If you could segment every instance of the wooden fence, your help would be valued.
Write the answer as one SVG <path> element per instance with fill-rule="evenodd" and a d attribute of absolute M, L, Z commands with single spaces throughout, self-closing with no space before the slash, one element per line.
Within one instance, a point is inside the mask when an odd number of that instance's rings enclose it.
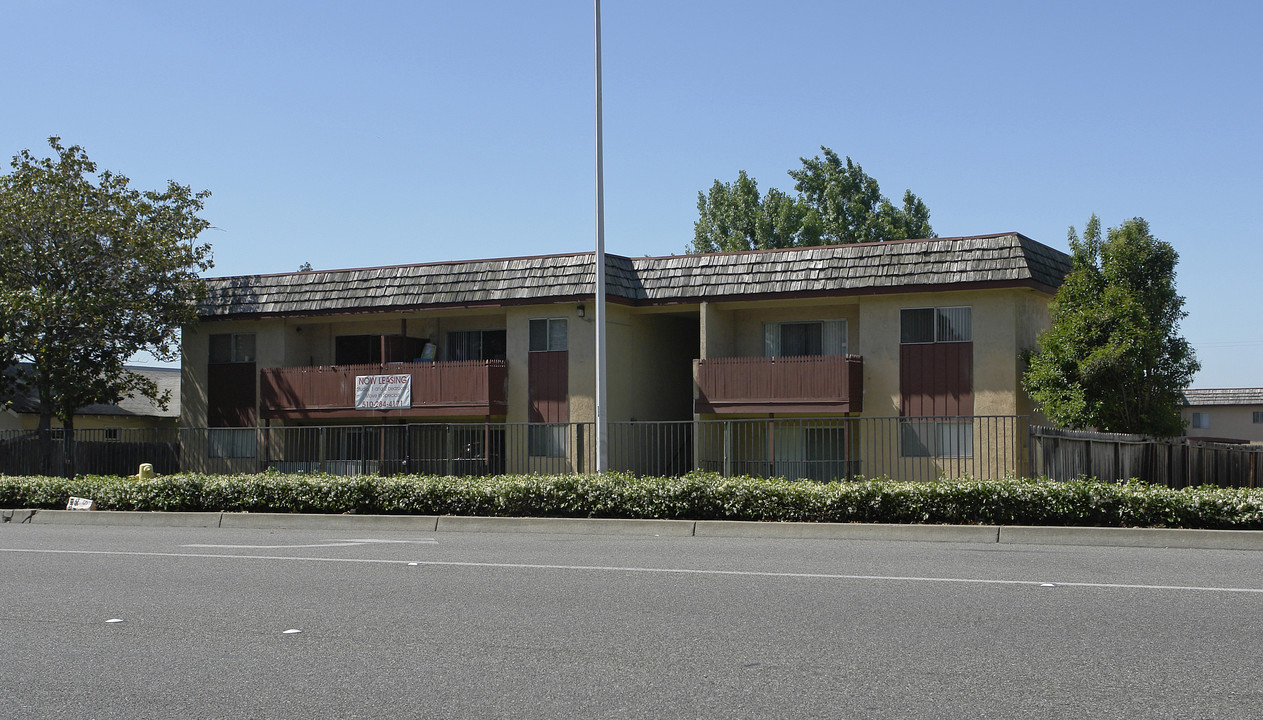
<path fill-rule="evenodd" d="M 1205 485 L 1255 488 L 1259 482 L 1258 474 L 1263 468 L 1263 445 L 1216 443 L 1187 438 L 1158 439 L 1135 435 L 1066 430 L 1032 425 L 1030 436 L 1034 474 L 1057 480 L 1066 480 L 1082 476 L 1093 477 L 1105 481 L 1123 481 L 1132 478 L 1176 488 Z"/>

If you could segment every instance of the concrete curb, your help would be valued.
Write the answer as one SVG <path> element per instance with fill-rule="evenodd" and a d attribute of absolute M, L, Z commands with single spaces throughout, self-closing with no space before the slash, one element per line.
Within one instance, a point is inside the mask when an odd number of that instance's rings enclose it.
<path fill-rule="evenodd" d="M 1 526 L 25 524 L 246 529 L 363 530 L 430 532 L 512 533 L 661 537 L 738 537 L 780 539 L 861 540 L 1027 545 L 1091 545 L 1096 546 L 1263 551 L 1263 531 L 1138 528 L 880 524 L 614 519 L 380 515 L 336 515 L 269 513 L 87 511 L 0 509 Z"/>
<path fill-rule="evenodd" d="M 211 528 L 218 527 L 220 523 L 220 513 L 194 512 L 99 511 L 37 510 L 30 519 L 30 524 L 137 526 L 144 527 L 178 527 Z"/>
<path fill-rule="evenodd" d="M 435 532 L 438 516 L 384 515 L 314 515 L 310 514 L 226 512 L 221 514 L 219 527 L 234 529 L 289 529 L 344 530 L 360 529 Z"/>
<path fill-rule="evenodd" d="M 1200 549 L 1263 550 L 1263 531 L 1216 530 L 1147 528 L 1063 527 L 1002 526 L 999 533 L 999 543 L 1004 544 L 1082 545 L 1126 547 Z"/>
<path fill-rule="evenodd" d="M 682 520 L 624 519 L 484 517 L 465 516 L 439 516 L 436 531 L 443 532 L 534 533 L 577 534 L 635 536 L 666 536 L 681 537 L 694 535 L 694 522 Z"/>
<path fill-rule="evenodd" d="M 728 521 L 697 521 L 695 535 L 702 537 L 748 537 L 794 539 L 835 539 L 939 542 L 998 543 L 999 526 L 870 524 Z"/>

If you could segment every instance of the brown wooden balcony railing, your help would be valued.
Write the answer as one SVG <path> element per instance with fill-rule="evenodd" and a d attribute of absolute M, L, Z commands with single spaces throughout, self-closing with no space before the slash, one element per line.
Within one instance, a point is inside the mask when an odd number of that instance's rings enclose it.
<path fill-rule="evenodd" d="M 434 362 L 302 367 L 265 368 L 260 371 L 261 414 L 266 418 L 407 417 L 430 416 L 503 415 L 506 411 L 506 362 L 499 360 Z M 411 408 L 386 410 L 356 410 L 355 405 L 355 387 L 357 375 L 411 375 Z"/>
<path fill-rule="evenodd" d="M 787 412 L 862 412 L 863 382 L 863 360 L 858 355 L 836 356 L 710 358 L 696 361 L 696 379 L 698 391 L 695 407 L 698 413 Z"/>

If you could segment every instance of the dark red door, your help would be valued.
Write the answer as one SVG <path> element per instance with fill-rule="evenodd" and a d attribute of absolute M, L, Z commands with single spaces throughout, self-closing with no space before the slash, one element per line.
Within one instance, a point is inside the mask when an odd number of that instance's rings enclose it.
<path fill-rule="evenodd" d="M 529 398 L 528 421 L 532 423 L 569 423 L 568 404 L 568 351 L 533 352 L 529 353 L 528 371 L 529 379 Z"/>
<path fill-rule="evenodd" d="M 236 363 L 212 363 L 208 365 L 207 400 L 207 423 L 209 427 L 254 427 L 256 423 L 256 364 L 252 362 L 240 362 Z"/>

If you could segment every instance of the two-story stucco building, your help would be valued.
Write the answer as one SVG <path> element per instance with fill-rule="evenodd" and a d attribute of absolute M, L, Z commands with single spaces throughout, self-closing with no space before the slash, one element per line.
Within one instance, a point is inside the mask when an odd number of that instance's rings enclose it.
<path fill-rule="evenodd" d="M 1263 443 L 1263 388 L 1215 388 L 1211 389 L 1188 389 L 1184 391 L 1181 413 L 1186 423 L 1186 433 L 1188 437 L 1200 440 L 1251 443 Z"/>
<path fill-rule="evenodd" d="M 1029 415 L 1033 406 L 1020 388 L 1021 353 L 1048 324 L 1048 304 L 1070 266 L 1069 256 L 1017 234 L 1009 234 L 750 252 L 635 258 L 607 256 L 608 419 L 613 423 L 678 423 L 700 427 L 717 420 L 802 419 L 741 442 L 786 459 L 828 454 L 851 474 L 889 474 L 904 458 L 971 457 L 988 451 L 974 435 L 975 417 Z M 408 426 L 468 426 L 484 456 L 499 457 L 498 471 L 583 466 L 584 424 L 594 420 L 594 256 L 586 253 L 211 279 L 199 325 L 184 329 L 182 426 L 217 428 L 198 453 L 255 467 L 262 463 L 291 469 L 337 453 L 336 448 L 285 449 L 252 428 Z M 857 432 L 822 418 L 890 418 L 899 421 L 899 439 L 888 447 L 861 451 Z M 710 455 L 755 452 L 732 447 L 732 437 L 697 432 L 687 441 L 692 466 L 705 466 Z M 414 446 L 387 450 L 384 438 L 375 450 L 382 456 L 416 453 Z M 500 433 L 522 423 L 522 441 Z"/>

